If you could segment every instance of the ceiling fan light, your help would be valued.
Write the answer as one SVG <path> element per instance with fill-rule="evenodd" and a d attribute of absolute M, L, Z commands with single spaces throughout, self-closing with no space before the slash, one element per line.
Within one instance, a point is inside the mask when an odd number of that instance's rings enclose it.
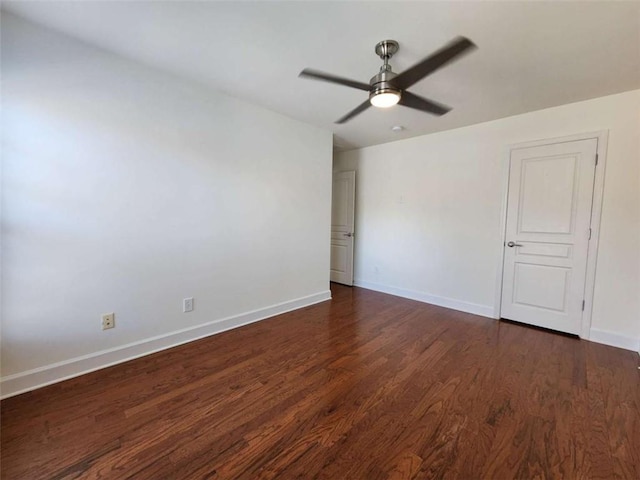
<path fill-rule="evenodd" d="M 374 106 L 380 108 L 388 108 L 398 103 L 400 99 L 400 94 L 395 92 L 382 92 L 374 95 L 370 97 L 370 103 Z"/>

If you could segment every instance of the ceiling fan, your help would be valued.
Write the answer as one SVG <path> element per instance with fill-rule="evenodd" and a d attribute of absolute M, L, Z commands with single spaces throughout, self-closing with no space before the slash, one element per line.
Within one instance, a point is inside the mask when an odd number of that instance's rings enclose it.
<path fill-rule="evenodd" d="M 369 84 L 325 73 L 311 69 L 305 69 L 298 75 L 301 77 L 325 81 L 363 90 L 369 92 L 369 99 L 335 122 L 341 125 L 365 110 L 371 105 L 381 108 L 387 108 L 397 104 L 437 115 L 442 115 L 448 112 L 451 108 L 411 93 L 407 89 L 439 68 L 476 48 L 475 44 L 467 38 L 458 37 L 451 42 L 405 71 L 399 74 L 393 72 L 388 60 L 399 50 L 399 43 L 393 40 L 385 40 L 378 43 L 375 47 L 375 52 L 384 62 L 378 74 L 371 78 Z"/>

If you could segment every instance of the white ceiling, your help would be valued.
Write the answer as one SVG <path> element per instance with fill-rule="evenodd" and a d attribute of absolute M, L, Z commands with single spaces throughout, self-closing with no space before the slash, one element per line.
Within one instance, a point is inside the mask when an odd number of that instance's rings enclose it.
<path fill-rule="evenodd" d="M 633 89 L 640 88 L 640 2 L 265 2 L 196 2 L 188 1 L 136 2 L 49 2 L 3 2 L 3 9 L 117 53 L 201 82 L 221 91 L 300 120 L 332 131 L 339 149 L 372 145 Z M 343 126 L 332 123 L 366 99 L 366 92 L 296 77 L 305 66 L 366 82 L 377 72 L 381 62 L 372 50 L 378 41 L 390 38 L 400 42 L 400 49 L 391 62 L 396 72 L 404 70 L 458 35 L 467 36 L 480 48 L 413 86 L 410 91 L 453 107 L 451 112 L 440 118 L 398 106 L 387 110 L 371 108 Z M 402 133 L 394 133 L 389 129 L 396 124 L 406 127 Z"/>

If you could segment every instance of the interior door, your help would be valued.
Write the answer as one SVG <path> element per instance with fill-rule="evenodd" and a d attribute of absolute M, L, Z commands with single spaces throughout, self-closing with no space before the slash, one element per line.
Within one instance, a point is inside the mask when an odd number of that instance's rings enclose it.
<path fill-rule="evenodd" d="M 355 171 L 338 172 L 333 175 L 332 200 L 331 254 L 330 267 L 330 280 L 336 282 L 348 285 L 353 285 L 353 263 L 355 200 Z"/>
<path fill-rule="evenodd" d="M 597 146 L 596 138 L 511 150 L 510 164 L 501 314 L 503 318 L 574 334 L 579 334 L 582 317 L 591 214 Z"/>

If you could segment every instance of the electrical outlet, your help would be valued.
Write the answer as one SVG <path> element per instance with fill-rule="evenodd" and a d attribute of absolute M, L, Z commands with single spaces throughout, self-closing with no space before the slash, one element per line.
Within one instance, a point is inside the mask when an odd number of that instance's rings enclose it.
<path fill-rule="evenodd" d="M 102 329 L 105 330 L 115 328 L 115 315 L 114 313 L 110 313 L 108 314 L 103 314 L 101 318 L 102 318 Z"/>
<path fill-rule="evenodd" d="M 185 313 L 190 312 L 194 310 L 194 297 L 190 297 L 188 298 L 183 299 L 183 312 Z"/>

